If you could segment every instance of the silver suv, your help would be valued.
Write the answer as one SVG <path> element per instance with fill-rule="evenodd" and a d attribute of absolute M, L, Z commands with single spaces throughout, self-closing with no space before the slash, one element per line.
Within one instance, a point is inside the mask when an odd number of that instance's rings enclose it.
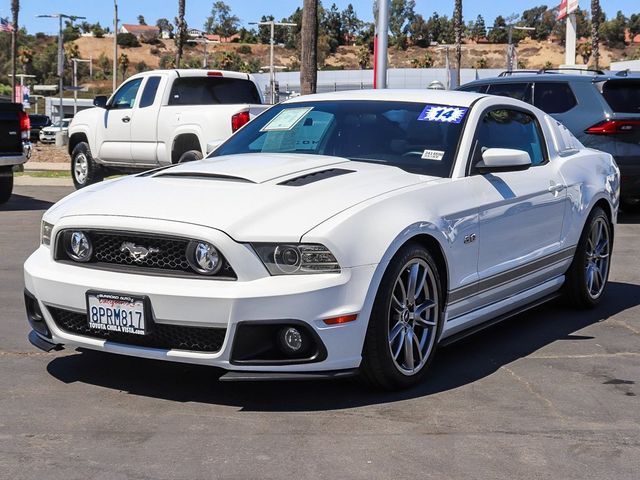
<path fill-rule="evenodd" d="M 601 71 L 590 71 L 579 73 L 562 73 L 558 70 L 505 72 L 497 77 L 473 81 L 462 86 L 458 90 L 507 96 L 525 101 L 543 110 L 562 123 L 586 146 L 607 152 L 613 155 L 621 171 L 621 187 L 622 207 L 628 211 L 640 211 L 640 76 L 633 76 L 625 72 L 606 74 Z"/>

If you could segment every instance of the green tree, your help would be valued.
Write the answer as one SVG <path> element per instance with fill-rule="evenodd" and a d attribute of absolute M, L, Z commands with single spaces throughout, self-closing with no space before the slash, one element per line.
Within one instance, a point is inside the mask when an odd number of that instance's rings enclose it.
<path fill-rule="evenodd" d="M 505 18 L 499 15 L 495 20 L 492 28 L 488 35 L 488 40 L 492 43 L 507 43 L 508 37 L 507 24 Z"/>
<path fill-rule="evenodd" d="M 91 26 L 91 33 L 93 33 L 94 37 L 99 38 L 103 38 L 104 36 L 105 31 L 98 21 L 97 23 Z"/>
<path fill-rule="evenodd" d="M 63 30 L 63 42 L 67 42 L 77 40 L 80 36 L 80 27 L 75 25 L 72 21 L 68 20 L 65 23 L 65 27 Z"/>
<path fill-rule="evenodd" d="M 521 18 L 521 22 L 524 26 L 534 28 L 535 30 L 531 32 L 531 38 L 538 40 L 544 40 L 548 38 L 553 28 L 553 24 L 549 25 L 545 20 L 545 14 L 548 10 L 547 5 L 542 5 L 523 11 Z"/>
<path fill-rule="evenodd" d="M 103 53 L 101 53 L 97 60 L 97 64 L 99 69 L 101 70 L 105 78 L 107 78 L 111 75 L 112 69 L 112 63 L 110 59 Z"/>
<path fill-rule="evenodd" d="M 156 25 L 160 31 L 160 35 L 166 32 L 171 38 L 173 36 L 173 32 L 174 28 L 173 26 L 168 19 L 164 18 L 161 18 L 156 21 Z"/>
<path fill-rule="evenodd" d="M 345 38 L 348 43 L 353 44 L 359 32 L 363 25 L 363 22 L 359 19 L 353 6 L 350 2 L 342 12 L 341 15 L 342 26 Z"/>
<path fill-rule="evenodd" d="M 118 33 L 117 36 L 117 41 L 116 39 L 118 45 L 124 48 L 132 48 L 139 47 L 140 45 L 136 36 L 130 33 Z"/>
<path fill-rule="evenodd" d="M 414 18 L 409 27 L 408 33 L 412 43 L 420 47 L 425 47 L 429 46 L 431 37 L 427 22 L 421 14 L 416 14 Z"/>
<path fill-rule="evenodd" d="M 409 31 L 409 27 L 413 21 L 415 16 L 415 0 L 391 0 L 389 11 L 389 29 L 392 35 L 392 43 L 399 49 L 406 49 L 407 45 L 407 36 Z"/>
<path fill-rule="evenodd" d="M 124 53 L 123 53 L 119 56 L 118 61 L 118 66 L 120 71 L 122 72 L 123 80 L 127 77 L 126 76 L 128 70 L 129 64 L 129 60 L 128 56 Z"/>
<path fill-rule="evenodd" d="M 223 38 L 228 38 L 236 33 L 240 22 L 239 18 L 231 13 L 231 8 L 222 1 L 217 1 L 213 3 L 210 16 L 207 19 L 204 26 L 206 33 L 214 33 L 219 35 Z"/>
<path fill-rule="evenodd" d="M 338 46 L 344 43 L 344 38 L 341 14 L 337 6 L 334 2 L 328 11 L 325 11 L 320 21 L 320 28 L 321 34 L 326 35 L 329 46 L 329 50 L 332 54 L 336 51 Z"/>
<path fill-rule="evenodd" d="M 478 41 L 479 40 L 486 37 L 487 33 L 484 19 L 482 15 L 478 15 L 476 20 L 473 26 L 471 34 L 474 40 Z"/>
<path fill-rule="evenodd" d="M 139 24 L 139 25 L 143 25 L 146 26 L 147 24 L 143 15 L 138 15 L 137 19 Z"/>
<path fill-rule="evenodd" d="M 618 11 L 615 17 L 608 21 L 603 22 L 599 30 L 600 36 L 609 47 L 614 48 L 625 48 L 625 32 L 627 24 L 627 19 L 621 11 Z"/>
<path fill-rule="evenodd" d="M 247 43 L 254 44 L 258 43 L 258 37 L 256 31 L 253 29 L 247 29 L 243 27 L 238 32 L 240 39 L 240 43 Z"/>
<path fill-rule="evenodd" d="M 630 34 L 633 36 L 640 34 L 640 13 L 634 13 L 629 17 L 628 22 L 628 26 Z"/>

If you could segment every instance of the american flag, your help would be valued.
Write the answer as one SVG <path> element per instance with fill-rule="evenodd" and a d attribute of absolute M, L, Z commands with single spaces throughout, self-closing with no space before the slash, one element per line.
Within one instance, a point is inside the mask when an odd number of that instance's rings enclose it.
<path fill-rule="evenodd" d="M 0 18 L 0 31 L 5 32 L 13 32 L 13 27 L 9 21 L 8 20 L 4 18 Z"/>

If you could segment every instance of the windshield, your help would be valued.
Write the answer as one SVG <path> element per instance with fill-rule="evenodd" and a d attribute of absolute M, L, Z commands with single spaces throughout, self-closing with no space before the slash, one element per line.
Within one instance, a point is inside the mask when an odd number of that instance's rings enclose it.
<path fill-rule="evenodd" d="M 60 121 L 56 121 L 49 126 L 55 128 L 60 128 Z M 70 121 L 68 120 L 64 120 L 62 123 L 62 127 L 65 128 L 67 128 L 69 124 Z"/>
<path fill-rule="evenodd" d="M 273 107 L 252 121 L 215 151 L 211 156 L 251 153 L 274 153 L 327 155 L 342 157 L 355 161 L 371 162 L 392 165 L 414 173 L 443 177 L 450 175 L 467 108 L 410 102 L 368 101 L 320 101 L 283 104 Z"/>

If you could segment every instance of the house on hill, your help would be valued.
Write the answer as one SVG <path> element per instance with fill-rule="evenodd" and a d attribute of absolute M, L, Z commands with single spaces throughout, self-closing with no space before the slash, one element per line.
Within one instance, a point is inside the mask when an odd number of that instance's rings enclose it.
<path fill-rule="evenodd" d="M 144 40 L 146 41 L 156 39 L 160 36 L 160 29 L 156 26 L 133 24 L 123 24 L 120 29 L 120 33 L 128 33 L 132 34 L 140 40 Z"/>

